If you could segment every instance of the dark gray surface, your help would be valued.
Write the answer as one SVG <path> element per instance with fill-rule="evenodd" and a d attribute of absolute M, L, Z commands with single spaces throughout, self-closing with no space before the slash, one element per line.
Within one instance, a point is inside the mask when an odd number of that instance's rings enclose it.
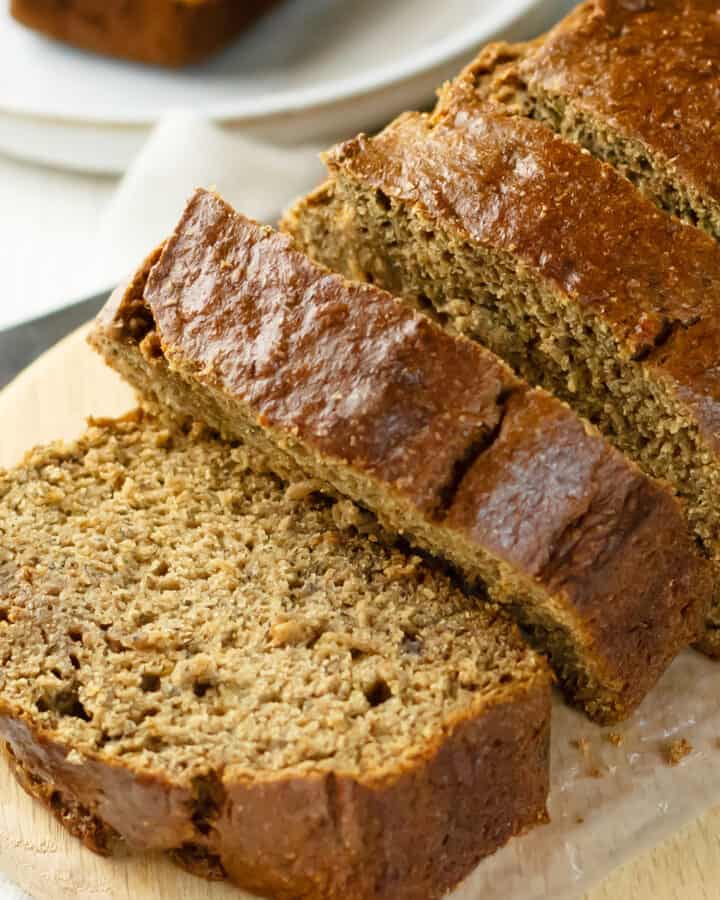
<path fill-rule="evenodd" d="M 0 389 L 8 383 L 23 369 L 53 345 L 72 331 L 95 316 L 109 295 L 104 292 L 59 311 L 0 332 Z"/>

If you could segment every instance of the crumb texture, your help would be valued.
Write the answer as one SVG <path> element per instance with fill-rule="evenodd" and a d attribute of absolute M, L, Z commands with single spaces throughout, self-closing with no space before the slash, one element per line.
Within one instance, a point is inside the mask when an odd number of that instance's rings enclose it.
<path fill-rule="evenodd" d="M 720 183 L 716 161 L 720 146 L 715 121 L 720 105 L 720 25 L 715 0 L 660 0 L 651 4 L 588 1 L 581 4 L 545 36 L 524 44 L 490 44 L 452 81 L 442 87 L 437 111 L 441 114 L 496 103 L 510 114 L 533 119 L 612 166 L 662 209 L 720 239 Z"/>
<path fill-rule="evenodd" d="M 355 278 L 370 281 L 403 296 L 450 329 L 480 341 L 501 356 L 522 376 L 566 400 L 650 475 L 670 482 L 684 501 L 693 530 L 706 555 L 718 562 L 720 543 L 720 445 L 720 387 L 714 362 L 720 343 L 716 310 L 720 304 L 720 249 L 710 238 L 656 210 L 623 178 L 534 121 L 511 115 L 496 106 L 481 109 L 458 101 L 433 117 L 406 114 L 373 140 L 362 136 L 335 149 L 329 157 L 332 178 L 286 216 L 285 225 L 301 247 L 319 260 Z M 720 653 L 720 598 L 711 611 L 701 646 L 710 653 Z"/>
<path fill-rule="evenodd" d="M 495 354 L 464 338 L 451 335 L 378 287 L 347 280 L 310 261 L 284 236 L 249 221 L 212 193 L 197 191 L 148 275 L 145 267 L 111 299 L 92 337 L 93 346 L 151 402 L 181 417 L 194 416 L 261 452 L 273 470 L 284 475 L 294 470 L 367 507 L 387 525 L 427 551 L 454 564 L 469 583 L 483 583 L 492 599 L 508 606 L 554 667 L 567 696 L 592 716 L 609 722 L 624 717 L 637 705 L 675 654 L 696 636 L 710 590 L 706 567 L 695 555 L 673 498 L 615 451 L 564 404 L 518 380 Z M 638 658 L 648 661 L 639 673 Z"/>
<path fill-rule="evenodd" d="M 173 850 L 179 862 L 210 877 L 226 874 L 245 886 L 277 890 L 277 896 L 325 897 L 333 877 L 311 845 L 293 844 L 298 869 L 284 886 L 272 847 L 243 846 L 267 833 L 260 817 L 325 822 L 333 784 L 339 783 L 338 816 L 353 796 L 376 796 L 399 818 L 413 813 L 394 809 L 403 790 L 431 802 L 433 787 L 423 779 L 426 766 L 440 777 L 457 753 L 489 753 L 495 740 L 510 752 L 490 764 L 507 785 L 529 778 L 527 795 L 508 806 L 502 824 L 496 807 L 483 838 L 474 839 L 462 822 L 453 833 L 452 814 L 443 826 L 451 858 L 440 887 L 426 871 L 423 883 L 433 897 L 482 855 L 544 816 L 548 690 L 546 669 L 495 607 L 472 604 L 437 567 L 379 541 L 377 525 L 340 504 L 251 469 L 248 451 L 197 429 L 172 431 L 139 415 L 116 423 L 96 423 L 78 443 L 35 450 L 17 469 L 0 476 L 0 725 L 20 781 L 92 848 L 105 853 L 117 837 L 133 846 Z M 406 872 L 410 892 L 397 895 L 420 898 L 416 872 Z M 337 849 L 339 879 L 356 864 Z M 379 887 L 367 896 L 393 896 L 375 871 Z M 252 818 L 257 837 L 248 836 L 241 809 Z M 481 771 L 473 769 L 469 779 L 482 794 Z M 503 788 L 488 805 L 508 804 Z M 311 889 L 310 868 L 325 882 Z M 369 827 L 359 798 L 358 825 Z M 516 722 L 506 729 L 493 716 Z M 294 807 L 305 790 L 307 806 Z"/>
<path fill-rule="evenodd" d="M 672 741 L 664 749 L 664 754 L 667 764 L 671 766 L 677 766 L 688 756 L 693 752 L 693 746 L 687 739 L 683 738 Z"/>
<path fill-rule="evenodd" d="M 5 703 L 34 708 L 35 718 L 82 750 L 153 763 L 174 774 L 209 764 L 276 771 L 294 766 L 313 770 L 340 766 L 355 774 L 389 764 L 416 746 L 406 737 L 428 733 L 483 691 L 492 691 L 517 663 L 521 680 L 534 672 L 534 664 L 506 626 L 480 630 L 497 612 L 476 608 L 417 557 L 406 557 L 334 524 L 334 503 L 310 496 L 303 502 L 290 499 L 276 478 L 250 472 L 245 448 L 130 426 L 89 432 L 86 451 L 39 451 L 23 470 L 0 481 L 2 534 L 2 696 Z"/>

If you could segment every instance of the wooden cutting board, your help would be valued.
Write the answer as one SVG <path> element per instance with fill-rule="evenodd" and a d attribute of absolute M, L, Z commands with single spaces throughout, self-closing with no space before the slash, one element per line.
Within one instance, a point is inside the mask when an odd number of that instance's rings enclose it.
<path fill-rule="evenodd" d="M 185 874 L 162 858 L 146 856 L 107 861 L 87 851 L 18 788 L 5 767 L 0 764 L 0 871 L 38 900 L 238 900 L 250 896 L 223 884 L 209 884 Z M 0 466 L 12 466 L 31 445 L 78 435 L 88 414 L 110 416 L 122 413 L 133 405 L 132 393 L 84 344 L 84 328 L 53 348 L 0 394 Z M 715 811 L 662 845 L 619 869 L 602 885 L 587 894 L 584 900 L 718 900 L 720 896 L 720 810 Z"/>

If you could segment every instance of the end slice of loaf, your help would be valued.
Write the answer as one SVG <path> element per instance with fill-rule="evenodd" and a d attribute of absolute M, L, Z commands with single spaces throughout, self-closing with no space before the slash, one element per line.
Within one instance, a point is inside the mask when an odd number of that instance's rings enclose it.
<path fill-rule="evenodd" d="M 720 241 L 720 135 L 717 124 L 720 114 L 720 17 L 716 0 L 656 0 L 631 4 L 620 0 L 587 0 L 541 39 L 525 45 L 488 47 L 441 93 L 440 108 L 492 96 L 513 106 L 519 114 L 538 120 L 615 167 L 663 209 L 703 229 Z"/>
<path fill-rule="evenodd" d="M 451 336 L 382 290 L 342 279 L 294 250 L 288 238 L 239 216 L 217 196 L 200 190 L 191 200 L 175 232 L 160 254 L 152 257 L 128 287 L 117 292 L 102 316 L 91 342 L 144 396 L 177 413 L 200 417 L 227 436 L 240 437 L 260 450 L 279 473 L 301 471 L 371 509 L 384 523 L 433 553 L 452 562 L 471 582 L 483 582 L 494 599 L 509 606 L 540 648 L 548 653 L 568 697 L 599 721 L 615 721 L 634 709 L 678 651 L 696 637 L 711 591 L 707 568 L 694 551 L 677 503 L 669 492 L 643 475 L 561 402 L 517 379 L 499 359 L 473 342 Z"/>
<path fill-rule="evenodd" d="M 507 113 L 504 106 L 491 102 L 483 106 L 461 105 L 436 116 L 404 115 L 375 138 L 361 136 L 336 148 L 327 156 L 333 179 L 289 212 L 284 224 L 301 248 L 318 260 L 355 278 L 369 279 L 421 305 L 454 330 L 478 340 L 507 360 L 521 375 L 564 399 L 650 474 L 671 483 L 685 503 L 690 523 L 706 554 L 713 559 L 720 585 L 720 246 L 707 235 L 661 212 L 616 171 L 535 121 Z M 701 645 L 710 654 L 720 654 L 720 588 Z"/>
<path fill-rule="evenodd" d="M 278 0 L 61 0 L 11 0 L 10 11 L 14 18 L 25 26 L 55 39 L 93 52 L 163 66 L 178 67 L 198 62 L 215 53 L 230 43 L 263 12 Z"/>
<path fill-rule="evenodd" d="M 18 468 L 0 475 L 0 734 L 20 782 L 93 850 L 112 853 L 118 843 L 140 850 L 166 851 L 195 873 L 227 878 L 251 891 L 274 898 L 374 898 L 416 900 L 439 897 L 486 855 L 525 829 L 544 821 L 548 780 L 549 674 L 543 661 L 527 648 L 500 609 L 471 602 L 437 567 L 380 542 L 368 515 L 312 494 L 311 484 L 284 485 L 274 476 L 249 469 L 256 461 L 245 448 L 197 431 L 172 431 L 136 414 L 121 421 L 95 423 L 77 443 L 36 449 Z"/>

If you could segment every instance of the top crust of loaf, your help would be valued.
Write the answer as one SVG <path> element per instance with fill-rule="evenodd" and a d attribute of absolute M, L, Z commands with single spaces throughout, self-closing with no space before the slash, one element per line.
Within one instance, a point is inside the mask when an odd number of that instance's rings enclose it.
<path fill-rule="evenodd" d="M 264 421 L 292 429 L 326 453 L 366 470 L 387 484 L 397 484 L 416 507 L 433 513 L 453 478 L 454 466 L 499 425 L 505 395 L 522 385 L 502 361 L 469 341 L 457 341 L 374 286 L 350 282 L 316 265 L 292 247 L 291 238 L 239 216 L 217 196 L 200 190 L 189 204 L 173 237 L 150 273 L 143 297 L 150 307 L 168 361 L 197 375 L 199 381 L 213 380 L 249 405 Z"/>
<path fill-rule="evenodd" d="M 707 443 L 720 453 L 720 384 L 716 364 L 720 349 L 720 247 L 709 236 L 662 213 L 617 172 L 549 131 L 540 123 L 508 114 L 493 104 L 467 109 L 460 105 L 434 120 L 419 114 L 404 115 L 373 139 L 361 135 L 327 154 L 329 169 L 339 178 L 355 179 L 398 200 L 419 204 L 430 217 L 447 223 L 469 239 L 504 254 L 539 274 L 551 287 L 586 307 L 607 325 L 627 358 L 640 360 L 657 377 L 669 382 L 696 421 Z"/>
<path fill-rule="evenodd" d="M 519 71 L 531 86 L 567 96 L 575 107 L 607 121 L 619 134 L 640 139 L 653 152 L 659 155 L 697 190 L 720 202 L 720 8 L 715 0 L 587 0 L 550 32 L 520 64 Z"/>
<path fill-rule="evenodd" d="M 709 596 L 708 568 L 695 556 L 675 499 L 621 456 L 562 403 L 516 379 L 494 355 L 472 342 L 451 336 L 382 290 L 347 281 L 308 261 L 287 239 L 238 215 L 218 197 L 201 191 L 192 199 L 142 291 L 142 275 L 112 300 L 92 341 L 143 393 L 181 412 L 202 416 L 225 434 L 252 435 L 255 421 L 273 436 L 275 462 L 289 442 L 302 444 L 301 467 L 370 507 L 395 528 L 407 531 L 428 548 L 450 558 L 476 578 L 479 554 L 489 553 L 535 590 L 544 589 L 554 628 L 567 627 L 595 686 L 575 685 L 576 698 L 592 715 L 609 720 L 626 714 L 637 704 L 675 653 L 695 635 Z M 157 357 L 131 333 L 136 308 L 145 298 L 161 347 Z M 353 484 L 346 471 L 372 476 L 374 483 Z M 459 536 L 466 541 L 468 560 L 452 549 Z M 637 656 L 647 660 L 638 676 Z M 505 600 L 518 588 L 504 587 Z M 406 503 L 395 511 L 394 496 Z"/>

